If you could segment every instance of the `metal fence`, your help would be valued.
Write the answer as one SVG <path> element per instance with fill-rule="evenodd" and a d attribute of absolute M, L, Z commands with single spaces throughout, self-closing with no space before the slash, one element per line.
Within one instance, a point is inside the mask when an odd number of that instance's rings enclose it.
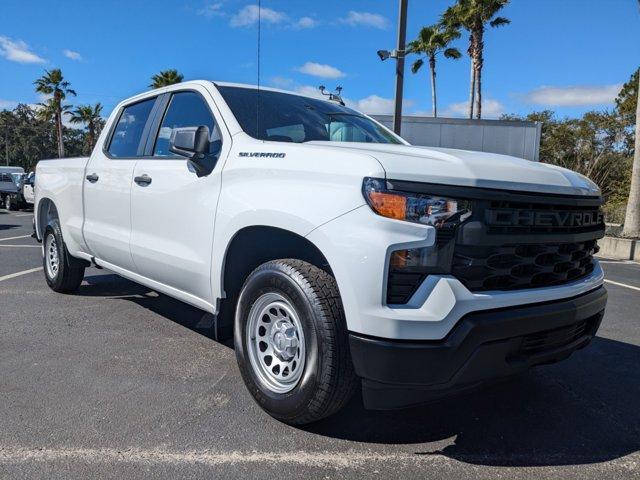
<path fill-rule="evenodd" d="M 539 153 L 541 130 L 541 122 L 498 120 L 475 120 L 451 118 L 439 118 L 415 116 L 403 116 L 402 123 L 402 137 L 414 145 L 464 149 L 504 154 L 535 161 L 539 161 Z M 374 118 L 388 127 L 392 128 L 393 119 L 392 115 L 373 115 Z"/>

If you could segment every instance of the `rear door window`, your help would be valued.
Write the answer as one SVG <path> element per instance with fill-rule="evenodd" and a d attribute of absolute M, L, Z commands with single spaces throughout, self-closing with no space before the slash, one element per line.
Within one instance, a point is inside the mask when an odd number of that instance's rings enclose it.
<path fill-rule="evenodd" d="M 131 105 L 124 108 L 114 130 L 108 150 L 109 154 L 114 157 L 134 157 L 139 156 L 139 150 L 145 127 L 157 98 L 152 98 Z"/>

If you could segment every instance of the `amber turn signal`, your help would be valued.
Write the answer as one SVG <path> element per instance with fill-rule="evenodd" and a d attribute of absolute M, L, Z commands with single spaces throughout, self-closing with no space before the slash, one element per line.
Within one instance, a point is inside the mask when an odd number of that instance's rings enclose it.
<path fill-rule="evenodd" d="M 407 200 L 405 196 L 391 193 L 372 191 L 369 194 L 370 204 L 375 211 L 379 214 L 386 217 L 395 219 L 404 220 L 406 217 L 406 208 Z"/>

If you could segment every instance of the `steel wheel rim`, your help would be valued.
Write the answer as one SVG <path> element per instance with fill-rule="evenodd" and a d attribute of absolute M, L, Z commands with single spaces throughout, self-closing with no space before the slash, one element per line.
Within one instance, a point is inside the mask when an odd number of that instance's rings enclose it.
<path fill-rule="evenodd" d="M 45 256 L 45 261 L 47 272 L 50 278 L 54 278 L 57 276 L 59 269 L 59 258 L 57 244 L 54 234 L 49 234 L 47 237 L 44 250 Z"/>
<path fill-rule="evenodd" d="M 296 310 L 285 297 L 275 292 L 271 292 L 262 295 L 255 301 L 250 310 L 245 334 L 251 366 L 254 372 L 263 386 L 274 393 L 286 393 L 294 389 L 299 382 L 305 367 L 305 345 L 304 332 Z"/>

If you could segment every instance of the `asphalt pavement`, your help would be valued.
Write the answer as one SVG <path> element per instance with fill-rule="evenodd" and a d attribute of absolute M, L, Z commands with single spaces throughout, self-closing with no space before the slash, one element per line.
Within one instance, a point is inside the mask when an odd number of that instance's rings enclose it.
<path fill-rule="evenodd" d="M 58 295 L 47 288 L 41 269 L 41 250 L 31 235 L 31 212 L 0 212 L 0 478 L 288 478 L 523 478 L 612 479 L 640 477 L 640 264 L 603 260 L 610 302 L 597 339 L 563 363 L 536 368 L 522 378 L 427 406 L 389 413 L 365 411 L 357 395 L 343 412 L 309 427 L 295 428 L 277 422 L 259 409 L 243 386 L 232 348 L 211 340 L 203 312 L 103 270 L 88 268 L 81 289 L 74 295 Z"/>

